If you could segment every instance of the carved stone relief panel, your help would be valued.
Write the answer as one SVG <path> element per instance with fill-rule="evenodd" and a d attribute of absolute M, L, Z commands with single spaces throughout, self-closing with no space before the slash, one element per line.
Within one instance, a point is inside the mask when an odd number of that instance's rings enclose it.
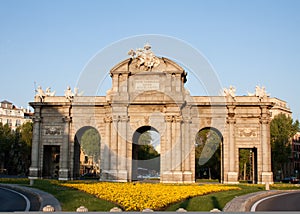
<path fill-rule="evenodd" d="M 257 127 L 246 127 L 244 128 L 238 128 L 238 135 L 236 135 L 240 138 L 258 138 L 259 134 L 258 131 L 259 133 L 259 128 Z"/>
<path fill-rule="evenodd" d="M 63 134 L 63 130 L 61 126 L 53 125 L 54 126 L 47 125 L 49 126 L 45 126 L 44 129 L 44 135 L 59 136 Z"/>

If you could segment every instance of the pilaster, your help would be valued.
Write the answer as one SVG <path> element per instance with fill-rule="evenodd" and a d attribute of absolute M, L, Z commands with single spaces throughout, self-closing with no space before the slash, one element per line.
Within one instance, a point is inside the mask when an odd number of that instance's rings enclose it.
<path fill-rule="evenodd" d="M 270 135 L 270 114 L 268 109 L 267 106 L 261 106 L 261 116 L 260 120 L 261 132 L 260 137 L 261 135 L 261 153 L 263 154 L 261 158 L 262 170 L 261 179 L 261 183 L 265 183 L 268 182 L 269 184 L 273 183 L 273 174 L 271 168 L 271 154 Z"/>
<path fill-rule="evenodd" d="M 60 163 L 59 176 L 59 180 L 68 180 L 69 178 L 69 164 L 68 166 L 69 160 L 69 140 L 70 124 L 72 120 L 72 118 L 68 116 L 64 117 L 62 119 L 64 123 L 64 130 L 63 141 L 60 150 Z"/>
<path fill-rule="evenodd" d="M 228 152 L 229 160 L 228 164 L 229 164 L 227 175 L 227 182 L 225 183 L 235 184 L 233 183 L 238 183 L 238 178 L 237 163 L 238 165 L 236 158 L 235 139 L 235 125 L 236 121 L 235 116 L 235 106 L 227 106 L 228 110 L 227 122 L 228 146 Z"/>
<path fill-rule="evenodd" d="M 31 161 L 31 165 L 29 169 L 29 178 L 32 179 L 36 179 L 40 177 L 40 165 L 39 167 L 40 157 L 39 159 L 41 144 L 40 146 L 41 130 L 40 130 L 42 119 L 40 116 L 40 107 L 36 107 L 35 110 L 35 115 L 33 119 L 33 129 L 32 148 Z"/>

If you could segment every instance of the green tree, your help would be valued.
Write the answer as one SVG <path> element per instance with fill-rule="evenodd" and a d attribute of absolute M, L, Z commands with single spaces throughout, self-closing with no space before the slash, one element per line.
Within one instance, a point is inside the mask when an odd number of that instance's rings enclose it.
<path fill-rule="evenodd" d="M 292 137 L 296 134 L 297 131 L 299 131 L 299 121 L 297 120 L 294 122 L 292 118 L 287 116 L 286 115 L 281 113 L 281 114 L 276 115 L 271 122 L 270 127 L 271 140 L 272 160 L 272 169 L 275 176 L 279 170 L 283 171 L 284 164 L 288 163 L 289 162 L 289 158 L 291 155 L 291 141 Z"/>
<path fill-rule="evenodd" d="M 81 139 L 81 146 L 85 154 L 93 157 L 93 161 L 98 162 L 100 159 L 100 136 L 97 130 L 93 128 L 89 128 L 91 129 L 86 130 L 82 136 Z"/>
<path fill-rule="evenodd" d="M 4 124 L 0 123 L 0 170 L 2 171 L 5 169 L 7 169 L 7 163 L 9 160 L 9 153 L 12 142 L 13 134 L 11 128 L 7 125 L 9 124 L 2 125 Z"/>
<path fill-rule="evenodd" d="M 11 130 L 11 129 L 7 124 L 5 125 L 0 124 L 0 154 L 1 164 L 0 169 L 7 169 L 7 174 L 20 175 L 28 175 L 28 170 L 30 166 L 31 147 L 32 135 L 32 123 L 28 122 L 19 127 L 15 130 Z"/>
<path fill-rule="evenodd" d="M 251 176 L 250 175 L 250 157 L 251 149 L 240 149 L 239 152 L 239 179 L 245 180 L 250 179 Z"/>

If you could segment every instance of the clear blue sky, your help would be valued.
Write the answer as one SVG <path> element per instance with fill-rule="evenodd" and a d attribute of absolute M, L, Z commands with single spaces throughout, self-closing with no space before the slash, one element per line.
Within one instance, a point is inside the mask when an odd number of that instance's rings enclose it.
<path fill-rule="evenodd" d="M 237 89 L 237 95 L 244 95 L 248 92 L 253 92 L 256 85 L 263 85 L 271 96 L 287 101 L 293 112 L 293 119 L 300 119 L 300 100 L 299 96 L 300 68 L 300 1 L 282 0 L 215 0 L 155 1 L 115 1 L 85 0 L 79 1 L 73 0 L 31 1 L 0 0 L 0 69 L 1 73 L 0 100 L 6 99 L 18 106 L 27 106 L 34 96 L 34 81 L 45 88 L 49 86 L 61 96 L 68 85 L 75 86 L 81 71 L 90 59 L 100 50 L 112 43 L 126 37 L 143 34 L 161 34 L 175 37 L 184 40 L 203 53 L 213 66 L 218 75 L 223 86 L 234 85 Z M 193 86 L 192 95 L 203 95 L 197 93 L 197 86 Z"/>

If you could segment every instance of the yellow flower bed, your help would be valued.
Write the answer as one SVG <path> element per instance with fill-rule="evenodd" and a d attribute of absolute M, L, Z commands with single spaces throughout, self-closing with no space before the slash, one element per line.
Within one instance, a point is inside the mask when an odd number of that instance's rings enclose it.
<path fill-rule="evenodd" d="M 99 198 L 113 202 L 118 204 L 122 207 L 127 211 L 140 211 L 144 209 L 149 208 L 154 210 L 158 210 L 171 204 L 185 199 L 210 193 L 215 192 L 230 190 L 235 190 L 240 188 L 236 187 L 221 185 L 182 185 L 160 184 L 138 183 L 117 183 L 101 182 L 99 183 L 65 183 L 61 185 L 78 189 L 94 195 Z"/>

